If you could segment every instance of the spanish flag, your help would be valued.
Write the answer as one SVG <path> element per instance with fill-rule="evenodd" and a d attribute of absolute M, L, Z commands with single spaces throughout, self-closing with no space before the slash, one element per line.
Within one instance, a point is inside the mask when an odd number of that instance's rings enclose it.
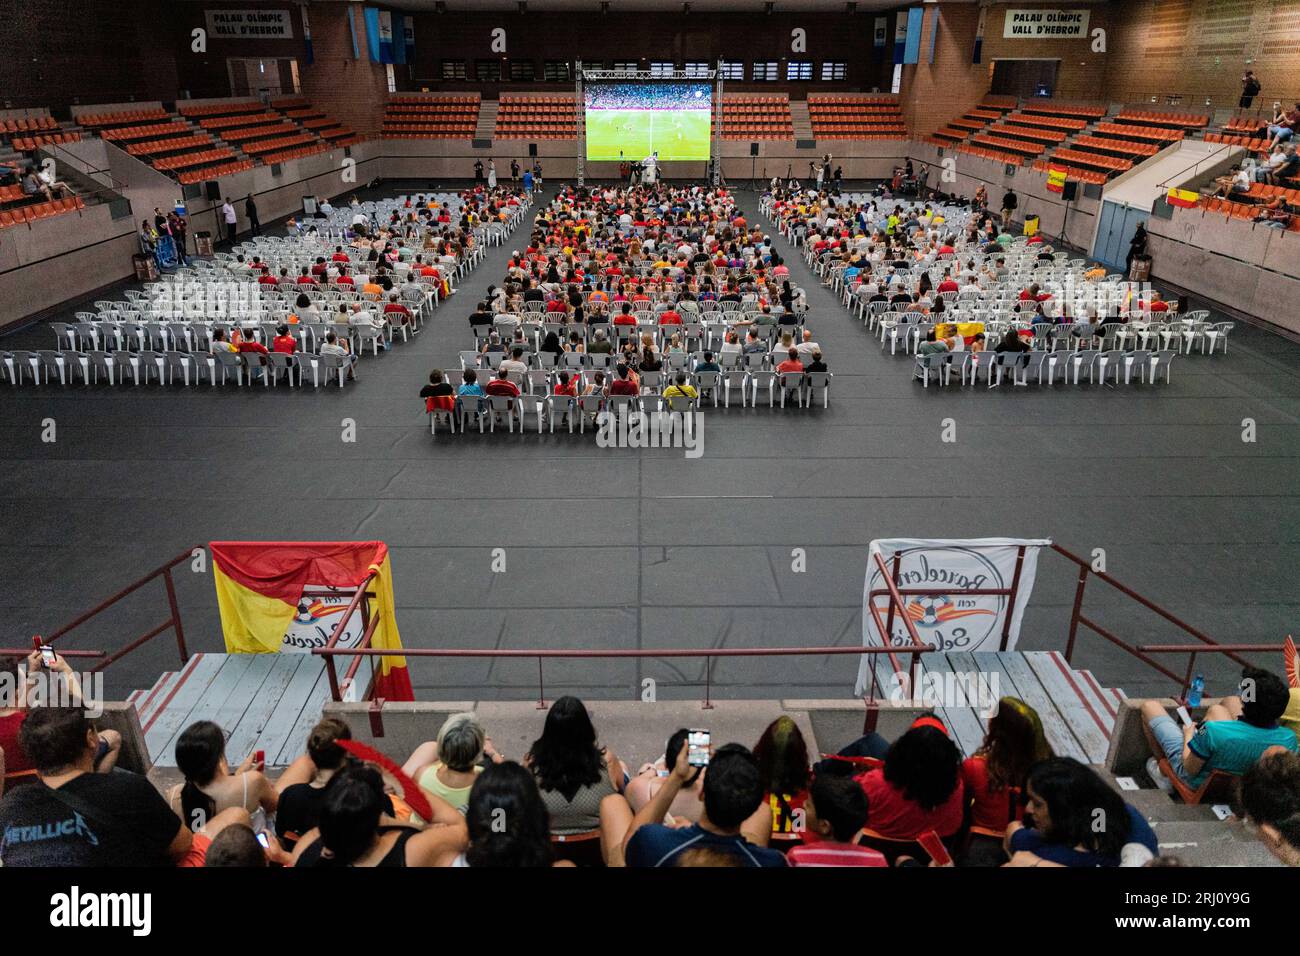
<path fill-rule="evenodd" d="M 1067 170 L 1061 167 L 1049 166 L 1046 186 L 1047 190 L 1056 193 L 1062 193 L 1064 189 L 1064 185 L 1067 179 Z"/>
<path fill-rule="evenodd" d="M 400 650 L 402 645 L 395 618 L 391 566 L 385 543 L 373 541 L 365 542 L 210 542 L 215 582 L 227 652 L 232 653 L 276 653 L 294 617 L 305 588 L 330 587 L 353 591 L 365 584 L 374 595 L 369 602 L 370 619 L 378 618 L 371 642 L 372 648 Z M 405 658 L 384 656 L 380 660 L 373 696 L 394 700 L 414 700 Z M 345 671 L 350 660 L 345 656 L 341 662 Z"/>
<path fill-rule="evenodd" d="M 1193 208 L 1197 206 L 1200 197 L 1198 192 L 1194 191 L 1175 188 L 1169 188 L 1167 195 L 1167 202 L 1171 205 L 1183 208 Z"/>

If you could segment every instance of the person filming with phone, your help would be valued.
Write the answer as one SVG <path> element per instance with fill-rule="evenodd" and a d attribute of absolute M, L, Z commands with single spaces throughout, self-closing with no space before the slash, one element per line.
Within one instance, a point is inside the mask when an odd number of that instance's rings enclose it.
<path fill-rule="evenodd" d="M 663 867 L 676 865 L 683 854 L 700 849 L 726 855 L 742 867 L 785 867 L 785 856 L 765 845 L 771 833 L 771 810 L 764 801 L 765 790 L 757 761 L 749 750 L 740 744 L 728 744 L 709 755 L 706 731 L 691 731 L 677 753 L 673 769 L 650 802 L 635 815 L 623 845 L 627 867 Z M 685 828 L 670 828 L 662 823 L 670 805 L 703 760 L 708 763 L 701 794 L 703 810 L 697 823 Z"/>

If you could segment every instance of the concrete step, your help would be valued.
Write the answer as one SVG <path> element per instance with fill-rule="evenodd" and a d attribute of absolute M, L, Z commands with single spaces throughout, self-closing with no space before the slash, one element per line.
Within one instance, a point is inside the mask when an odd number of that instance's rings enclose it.
<path fill-rule="evenodd" d="M 807 101 L 791 101 L 790 103 L 790 111 L 792 120 L 793 136 L 794 140 L 806 139 L 810 140 L 814 138 Z"/>
<path fill-rule="evenodd" d="M 499 111 L 499 101 L 493 100 L 482 100 L 475 133 L 475 139 L 494 139 L 497 115 Z"/>

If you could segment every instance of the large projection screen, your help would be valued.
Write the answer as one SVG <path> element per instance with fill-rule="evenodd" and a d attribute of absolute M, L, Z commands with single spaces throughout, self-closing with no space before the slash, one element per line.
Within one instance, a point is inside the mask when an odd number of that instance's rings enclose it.
<path fill-rule="evenodd" d="M 591 161 L 621 161 L 638 162 L 657 152 L 659 161 L 706 161 L 710 159 L 712 85 L 706 82 L 626 82 L 584 81 L 586 160 Z"/>

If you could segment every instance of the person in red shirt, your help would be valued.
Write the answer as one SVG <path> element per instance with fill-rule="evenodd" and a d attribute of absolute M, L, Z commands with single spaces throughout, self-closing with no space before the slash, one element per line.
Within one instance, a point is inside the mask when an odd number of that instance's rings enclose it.
<path fill-rule="evenodd" d="M 565 302 L 561 299 L 557 297 L 553 297 L 547 301 L 545 309 L 546 313 L 551 314 L 562 314 L 567 312 L 567 307 Z"/>
<path fill-rule="evenodd" d="M 249 329 L 244 331 L 237 345 L 237 351 L 240 353 L 247 353 L 251 352 L 263 354 L 268 354 L 268 349 L 254 338 L 254 330 Z"/>
<path fill-rule="evenodd" d="M 258 277 L 258 284 L 263 285 L 274 286 L 278 285 L 279 280 L 274 276 L 270 275 L 268 272 Z"/>
<path fill-rule="evenodd" d="M 931 830 L 941 838 L 951 837 L 961 829 L 966 801 L 964 787 L 959 773 L 960 753 L 941 721 L 931 715 L 917 719 L 910 729 L 891 745 L 883 766 L 854 778 L 866 793 L 869 807 L 867 828 L 882 839 L 900 842 L 913 841 Z"/>
<path fill-rule="evenodd" d="M 620 362 L 616 367 L 614 376 L 609 386 L 609 395 L 628 395 L 635 396 L 639 394 L 639 383 L 632 377 L 630 368 L 626 363 Z"/>
<path fill-rule="evenodd" d="M 659 325 L 679 325 L 683 323 L 682 317 L 674 308 L 670 307 L 669 309 L 660 314 L 659 321 Z"/>
<path fill-rule="evenodd" d="M 411 314 L 408 308 L 399 302 L 399 297 L 396 292 L 389 295 L 389 301 L 384 307 L 383 311 L 389 322 L 396 324 L 408 324 L 411 320 Z"/>
<path fill-rule="evenodd" d="M 944 279 L 939 284 L 936 289 L 937 293 L 958 292 L 960 287 L 957 282 L 953 279 L 949 273 L 945 273 Z"/>
<path fill-rule="evenodd" d="M 312 275 L 318 279 L 326 276 L 328 272 L 328 265 L 323 257 L 318 257 L 311 269 Z"/>
<path fill-rule="evenodd" d="M 336 250 L 332 257 L 332 261 L 344 263 L 350 262 L 350 258 L 343 250 L 342 246 L 336 246 Z"/>
<path fill-rule="evenodd" d="M 801 362 L 797 348 L 791 347 L 788 352 L 788 358 L 780 363 L 775 370 L 780 374 L 800 372 L 804 371 L 803 363 Z"/>
<path fill-rule="evenodd" d="M 348 275 L 342 266 L 340 266 L 339 275 L 334 279 L 335 284 L 341 286 L 354 287 L 355 285 L 354 281 L 351 276 Z"/>
<path fill-rule="evenodd" d="M 868 807 L 865 792 L 852 778 L 823 773 L 813 778 L 808 798 L 804 804 L 805 843 L 790 848 L 786 860 L 790 866 L 834 867 L 854 866 L 888 867 L 884 855 L 873 849 L 853 844 L 854 837 L 867 821 Z"/>
<path fill-rule="evenodd" d="M 1040 718 L 1033 708 L 1013 696 L 999 699 L 996 712 L 990 719 L 984 741 L 974 755 L 963 761 L 961 775 L 971 813 L 971 845 L 966 857 L 972 865 L 999 865 L 1007 860 L 1002 844 L 1008 823 L 1023 818 L 1023 802 L 1020 798 L 1031 766 L 1054 755 L 1045 738 Z"/>
<path fill-rule="evenodd" d="M 276 330 L 277 334 L 273 340 L 272 345 L 272 350 L 277 353 L 294 354 L 297 348 L 297 341 L 290 333 L 288 324 L 280 324 Z"/>
<path fill-rule="evenodd" d="M 638 324 L 635 316 L 632 311 L 632 304 L 623 302 L 620 313 L 613 319 L 613 325 L 628 326 L 634 326 Z"/>
<path fill-rule="evenodd" d="M 577 397 L 577 391 L 578 377 L 567 371 L 562 370 L 557 373 L 557 380 L 552 393 L 558 396 Z"/>
<path fill-rule="evenodd" d="M 300 275 L 296 281 L 298 285 L 313 286 L 317 286 L 318 284 L 315 278 L 310 275 L 308 267 L 302 267 Z"/>
<path fill-rule="evenodd" d="M 1146 309 L 1150 312 L 1169 312 L 1169 304 L 1163 300 L 1158 292 L 1153 291 L 1150 303 L 1146 305 Z"/>
<path fill-rule="evenodd" d="M 500 369 L 496 378 L 492 379 L 485 388 L 485 394 L 513 397 L 520 397 L 520 388 L 508 378 L 509 372 L 505 369 Z"/>

